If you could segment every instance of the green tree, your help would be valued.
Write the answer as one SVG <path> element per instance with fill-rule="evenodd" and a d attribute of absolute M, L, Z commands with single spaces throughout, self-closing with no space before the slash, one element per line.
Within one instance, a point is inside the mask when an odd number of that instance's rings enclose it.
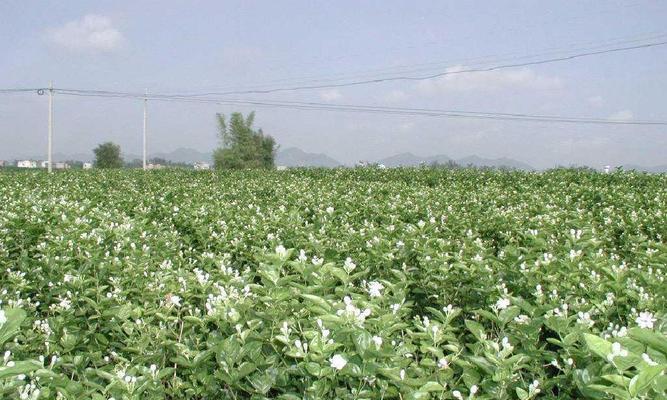
<path fill-rule="evenodd" d="M 256 130 L 252 127 L 255 115 L 253 111 L 246 117 L 237 112 L 231 114 L 228 122 L 223 114 L 216 114 L 218 123 L 221 146 L 215 150 L 213 156 L 215 169 L 273 168 L 277 146 L 273 137 L 264 134 L 261 129 Z"/>
<path fill-rule="evenodd" d="M 96 168 L 108 169 L 109 168 L 121 168 L 123 165 L 123 161 L 121 155 L 121 151 L 120 146 L 111 142 L 101 143 L 97 148 L 96 147 L 93 151 L 95 155 L 95 159 L 94 164 Z"/>

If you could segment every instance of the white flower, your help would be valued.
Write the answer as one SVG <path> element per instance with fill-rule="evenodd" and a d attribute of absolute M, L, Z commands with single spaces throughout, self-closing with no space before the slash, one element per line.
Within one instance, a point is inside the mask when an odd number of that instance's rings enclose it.
<path fill-rule="evenodd" d="M 503 310 L 507 308 L 511 303 L 509 299 L 503 298 L 501 298 L 496 302 L 495 307 L 498 310 Z"/>
<path fill-rule="evenodd" d="M 368 292 L 371 298 L 372 297 L 381 297 L 382 295 L 381 291 L 384 289 L 384 286 L 380 283 L 376 281 L 373 281 L 368 284 Z"/>
<path fill-rule="evenodd" d="M 594 322 L 591 318 L 589 313 L 587 312 L 579 312 L 578 314 L 577 323 L 585 326 L 589 328 L 593 326 Z"/>
<path fill-rule="evenodd" d="M 461 391 L 455 390 L 452 392 L 452 396 L 457 399 L 459 400 L 463 400 L 463 398 L 460 392 Z"/>
<path fill-rule="evenodd" d="M 501 344 L 504 350 L 509 350 L 509 351 L 513 350 L 513 347 L 509 341 L 510 340 L 506 337 L 503 337 Z"/>
<path fill-rule="evenodd" d="M 6 323 L 7 319 L 4 310 L 0 310 L 0 327 Z"/>
<path fill-rule="evenodd" d="M 318 258 L 317 256 L 313 256 L 311 260 L 312 264 L 316 266 L 320 266 L 323 264 L 324 260 L 323 258 Z"/>
<path fill-rule="evenodd" d="M 334 208 L 330 206 L 328 208 L 327 206 L 326 212 L 331 215 L 332 213 L 333 215 L 334 209 Z"/>
<path fill-rule="evenodd" d="M 331 367 L 337 370 L 341 370 L 346 366 L 347 362 L 347 361 L 342 355 L 338 354 L 336 354 L 329 360 L 330 364 Z"/>
<path fill-rule="evenodd" d="M 470 394 L 472 395 L 476 394 L 478 390 L 478 386 L 476 385 L 472 385 L 470 389 Z"/>
<path fill-rule="evenodd" d="M 275 249 L 275 253 L 279 256 L 283 258 L 287 256 L 287 251 L 283 245 L 277 245 Z"/>
<path fill-rule="evenodd" d="M 541 390 L 537 387 L 539 387 L 539 382 L 538 380 L 534 380 L 529 386 L 529 393 L 532 394 L 536 394 L 540 393 Z"/>
<path fill-rule="evenodd" d="M 181 297 L 176 295 L 171 295 L 167 297 L 168 302 L 172 305 L 178 307 L 182 306 L 181 305 Z"/>
<path fill-rule="evenodd" d="M 654 322 L 658 320 L 656 319 L 655 319 L 653 314 L 645 311 L 646 312 L 641 312 L 635 321 L 638 325 L 640 328 L 647 329 L 652 329 L 654 325 Z"/>
<path fill-rule="evenodd" d="M 344 269 L 348 274 L 352 272 L 356 267 L 356 265 L 350 257 L 347 257 L 344 263 L 343 269 L 344 267 Z"/>
<path fill-rule="evenodd" d="M 400 379 L 403 380 L 405 379 L 405 370 L 403 369 L 401 369 L 399 373 Z"/>
<path fill-rule="evenodd" d="M 657 366 L 658 364 L 650 358 L 650 357 L 647 353 L 643 353 L 642 355 L 642 359 L 650 366 Z"/>
<path fill-rule="evenodd" d="M 441 358 L 438 362 L 438 367 L 441 369 L 446 369 L 449 367 L 449 363 L 445 358 Z"/>
<path fill-rule="evenodd" d="M 607 354 L 607 359 L 611 362 L 613 362 L 614 358 L 619 356 L 623 357 L 627 357 L 628 355 L 628 351 L 622 348 L 620 343 L 616 342 L 615 341 L 612 345 L 612 351 L 608 356 Z"/>
<path fill-rule="evenodd" d="M 383 342 L 382 338 L 378 336 L 373 336 L 372 339 L 377 349 L 379 350 Z"/>

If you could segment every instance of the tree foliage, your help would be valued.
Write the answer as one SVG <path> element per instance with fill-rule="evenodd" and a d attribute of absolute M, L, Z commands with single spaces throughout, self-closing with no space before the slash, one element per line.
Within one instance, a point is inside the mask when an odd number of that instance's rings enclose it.
<path fill-rule="evenodd" d="M 120 146 L 111 142 L 107 142 L 99 145 L 93 151 L 95 155 L 95 159 L 94 164 L 96 168 L 108 169 L 109 168 L 123 168 L 123 161 L 121 155 L 121 151 Z"/>
<path fill-rule="evenodd" d="M 264 134 L 262 129 L 253 129 L 255 113 L 251 112 L 246 118 L 239 111 L 231 114 L 228 121 L 223 114 L 216 114 L 219 128 L 219 135 L 222 145 L 213 154 L 215 169 L 222 169 L 273 168 L 277 145 L 273 137 Z"/>

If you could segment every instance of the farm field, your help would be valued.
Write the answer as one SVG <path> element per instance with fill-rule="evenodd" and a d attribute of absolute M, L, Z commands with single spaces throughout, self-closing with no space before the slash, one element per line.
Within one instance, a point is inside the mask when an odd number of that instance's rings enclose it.
<path fill-rule="evenodd" d="M 470 170 L 374 169 L 298 170 L 216 173 L 172 170 L 154 171 L 70 171 L 53 174 L 22 172 L 0 173 L 0 340 L 4 353 L 0 374 L 0 398 L 116 399 L 433 399 L 664 398 L 667 387 L 667 176 L 624 172 L 606 174 L 568 169 L 537 173 Z"/>

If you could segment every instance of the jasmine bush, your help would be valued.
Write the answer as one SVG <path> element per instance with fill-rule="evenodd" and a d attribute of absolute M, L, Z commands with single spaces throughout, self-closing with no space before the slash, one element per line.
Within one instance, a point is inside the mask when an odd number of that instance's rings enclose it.
<path fill-rule="evenodd" d="M 4 398 L 185 399 L 253 398 L 308 399 L 403 399 L 664 398 L 667 387 L 666 292 L 667 176 L 622 172 L 607 174 L 562 169 L 542 173 L 412 169 L 298 170 L 221 173 L 182 171 L 73 171 L 50 175 L 29 172 L 0 174 L 0 341 L 4 355 L 0 369 L 0 392 Z"/>

